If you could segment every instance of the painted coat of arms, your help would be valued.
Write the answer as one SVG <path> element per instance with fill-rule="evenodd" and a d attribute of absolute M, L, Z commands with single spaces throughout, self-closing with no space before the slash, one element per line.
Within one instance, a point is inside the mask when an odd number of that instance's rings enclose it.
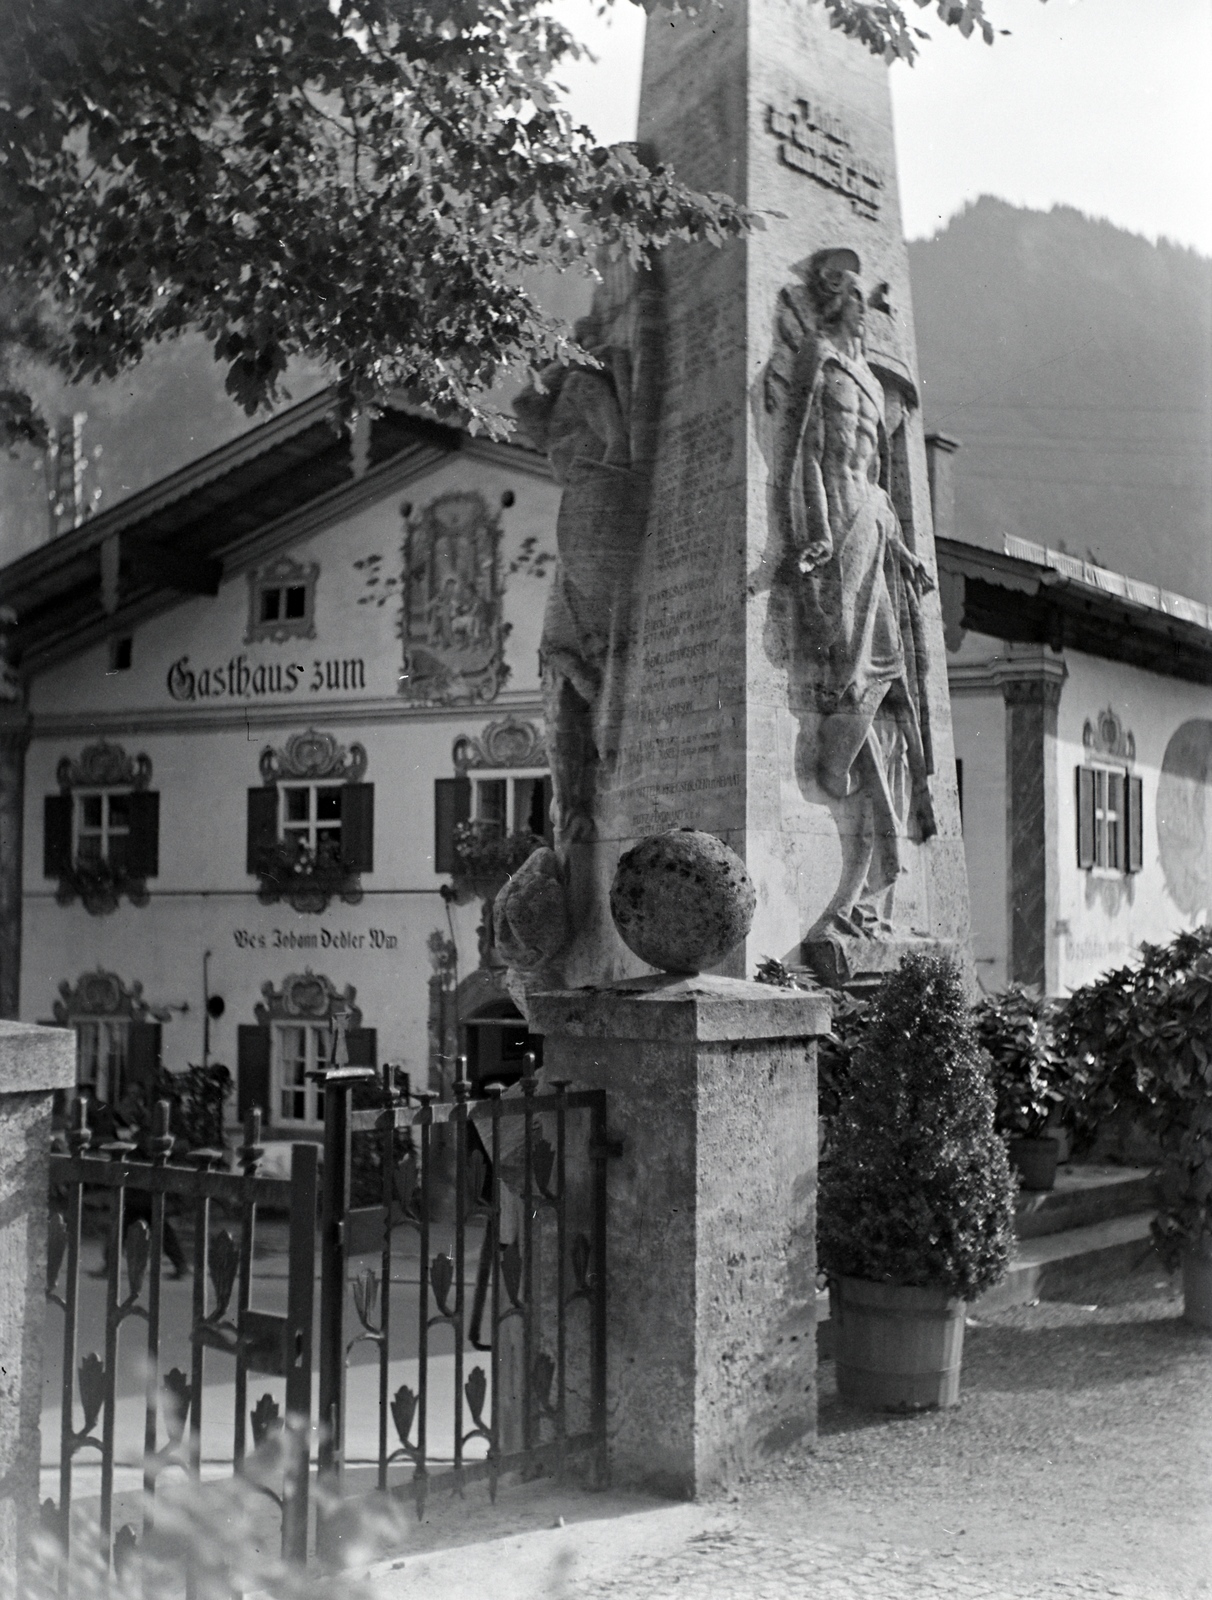
<path fill-rule="evenodd" d="M 399 693 L 414 703 L 449 704 L 489 701 L 496 697 L 509 671 L 503 660 L 502 586 L 499 555 L 501 525 L 479 493 L 454 490 L 440 496 L 416 514 L 406 514 L 400 636 L 404 649 Z"/>

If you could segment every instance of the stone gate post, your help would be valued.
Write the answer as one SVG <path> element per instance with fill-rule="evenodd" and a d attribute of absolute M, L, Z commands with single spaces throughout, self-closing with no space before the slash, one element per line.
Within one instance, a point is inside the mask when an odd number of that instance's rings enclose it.
<path fill-rule="evenodd" d="M 15 1575 L 31 1529 L 37 1527 L 48 1201 L 48 1166 L 53 1092 L 75 1083 L 75 1039 L 71 1031 L 0 1020 L 0 1575 Z"/>
<path fill-rule="evenodd" d="M 684 1498 L 730 1483 L 762 1458 L 816 1433 L 815 1226 L 817 1151 L 816 1040 L 831 1024 L 825 997 L 722 977 L 644 978 L 614 988 L 531 995 L 530 1028 L 544 1035 L 544 1077 L 608 1091 L 608 1128 L 622 1149 L 608 1169 L 607 1356 L 609 1455 L 612 1482 Z"/>

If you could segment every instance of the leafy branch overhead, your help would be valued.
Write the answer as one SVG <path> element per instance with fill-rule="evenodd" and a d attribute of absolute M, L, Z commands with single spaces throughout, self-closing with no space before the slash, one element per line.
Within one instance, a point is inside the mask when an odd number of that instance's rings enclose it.
<path fill-rule="evenodd" d="M 698 195 L 627 147 L 604 148 L 559 107 L 558 71 L 582 51 L 538 0 L 89 0 L 0 0 L 0 212 L 0 356 L 29 352 L 78 380 L 118 375 L 154 343 L 188 328 L 202 329 L 227 371 L 227 390 L 250 413 L 282 398 L 281 380 L 293 356 L 322 362 L 344 386 L 351 407 L 399 393 L 443 416 L 500 431 L 484 395 L 509 365 L 539 366 L 568 352 L 567 334 L 544 314 L 523 280 L 538 266 L 589 271 L 601 249 L 640 262 L 674 240 L 721 242 L 744 231 L 752 219 L 726 195 Z M 912 58 L 913 40 L 899 5 L 851 0 L 803 0 L 827 5 L 834 24 L 879 54 Z M 38 437 L 40 424 L 18 379 L 0 369 L 0 420 L 9 439 Z M 979 0 L 938 5 L 946 21 L 990 35 Z"/>

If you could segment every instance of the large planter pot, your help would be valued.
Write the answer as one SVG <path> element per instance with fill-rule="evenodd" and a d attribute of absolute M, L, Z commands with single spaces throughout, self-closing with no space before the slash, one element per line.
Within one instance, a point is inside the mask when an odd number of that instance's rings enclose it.
<path fill-rule="evenodd" d="M 1196 1244 L 1189 1245 L 1184 1253 L 1182 1265 L 1184 1300 L 1183 1318 L 1187 1323 L 1212 1333 L 1212 1238 L 1206 1237 Z"/>
<path fill-rule="evenodd" d="M 1032 1191 L 1047 1191 L 1054 1187 L 1060 1148 L 1058 1139 L 1052 1137 L 1032 1138 L 1012 1139 L 1009 1146 L 1010 1161 L 1019 1174 L 1023 1188 Z"/>
<path fill-rule="evenodd" d="M 844 1277 L 829 1285 L 838 1390 L 841 1397 L 866 1408 L 901 1412 L 958 1405 L 964 1326 L 965 1302 L 942 1290 L 878 1283 Z"/>

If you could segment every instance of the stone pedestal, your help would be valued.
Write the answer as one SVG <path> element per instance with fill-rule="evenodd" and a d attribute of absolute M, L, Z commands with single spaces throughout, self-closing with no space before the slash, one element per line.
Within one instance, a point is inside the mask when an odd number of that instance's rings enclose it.
<path fill-rule="evenodd" d="M 0 1021 L 0 1575 L 15 1575 L 30 1530 L 37 1527 L 48 1201 L 48 1165 L 53 1091 L 75 1084 L 75 1037 L 71 1031 Z"/>
<path fill-rule="evenodd" d="M 610 988 L 531 996 L 531 1029 L 544 1034 L 544 1076 L 608 1091 L 608 1128 L 622 1149 L 608 1166 L 608 1376 L 609 1455 L 612 1482 L 679 1497 L 694 1496 L 734 1481 L 756 1462 L 816 1433 L 815 1216 L 817 1149 L 816 1039 L 829 1029 L 829 1004 L 819 996 L 718 977 L 646 979 Z"/>

